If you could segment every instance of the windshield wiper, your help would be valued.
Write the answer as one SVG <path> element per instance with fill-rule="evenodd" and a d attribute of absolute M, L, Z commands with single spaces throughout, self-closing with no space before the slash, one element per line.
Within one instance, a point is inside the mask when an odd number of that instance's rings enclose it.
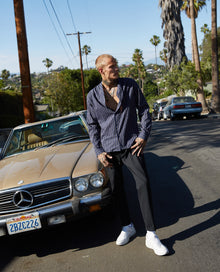
<path fill-rule="evenodd" d="M 70 135 L 72 136 L 67 136 L 53 141 L 43 146 L 39 147 L 38 147 L 34 150 L 47 147 L 53 146 L 60 143 L 69 142 L 67 141 L 78 139 L 89 138 L 89 136 L 87 135 Z"/>

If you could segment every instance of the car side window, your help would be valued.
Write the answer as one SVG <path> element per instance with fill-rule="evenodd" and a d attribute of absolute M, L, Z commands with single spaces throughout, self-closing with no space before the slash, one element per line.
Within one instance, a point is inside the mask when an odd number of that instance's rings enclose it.
<path fill-rule="evenodd" d="M 17 153 L 15 152 L 20 150 L 20 131 L 15 131 L 12 136 L 11 140 L 6 152 L 9 154 L 11 154 L 15 153 Z"/>

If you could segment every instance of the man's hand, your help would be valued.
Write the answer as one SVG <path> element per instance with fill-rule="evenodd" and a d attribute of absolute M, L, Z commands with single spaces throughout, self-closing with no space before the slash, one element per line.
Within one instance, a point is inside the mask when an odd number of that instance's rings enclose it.
<path fill-rule="evenodd" d="M 98 155 L 99 162 L 100 161 L 103 165 L 105 167 L 111 167 L 114 165 L 107 159 L 112 159 L 112 156 L 109 155 L 105 152 L 104 152 Z"/>
<path fill-rule="evenodd" d="M 133 156 L 135 153 L 137 153 L 137 156 L 141 156 L 139 155 L 143 153 L 143 150 L 146 144 L 146 141 L 143 139 L 138 137 L 135 139 L 135 143 L 132 147 L 131 145 L 131 149 L 134 149 L 132 153 Z"/>

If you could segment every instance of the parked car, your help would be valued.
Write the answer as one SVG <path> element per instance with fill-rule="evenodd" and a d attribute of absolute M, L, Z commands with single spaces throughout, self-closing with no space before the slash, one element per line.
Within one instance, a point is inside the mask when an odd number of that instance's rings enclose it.
<path fill-rule="evenodd" d="M 65 116 L 38 122 L 21 125 L 14 128 L 11 132 L 1 154 L 0 167 L 0 236 L 6 235 L 10 235 L 44 228 L 80 218 L 109 206 L 111 202 L 111 193 L 107 176 L 104 169 L 97 159 L 92 145 L 89 138 L 85 117 L 85 112 L 79 112 Z"/>
<path fill-rule="evenodd" d="M 168 119 L 174 120 L 177 118 L 183 118 L 184 116 L 189 117 L 200 117 L 202 110 L 202 105 L 200 102 L 196 102 L 194 98 L 190 96 L 186 96 L 182 97 L 172 97 L 168 102 L 166 106 L 163 110 L 164 110 L 163 117 L 165 119 L 170 118 Z"/>
<path fill-rule="evenodd" d="M 153 119 L 156 119 L 161 120 L 163 117 L 163 110 L 167 103 L 167 101 L 160 101 L 162 102 L 158 102 L 154 103 L 153 110 Z"/>

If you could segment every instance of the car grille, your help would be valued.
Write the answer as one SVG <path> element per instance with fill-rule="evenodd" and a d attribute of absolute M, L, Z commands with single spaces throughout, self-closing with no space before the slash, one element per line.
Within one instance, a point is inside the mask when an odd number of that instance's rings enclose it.
<path fill-rule="evenodd" d="M 40 182 L 32 184 L 14 188 L 9 190 L 1 191 L 0 194 L 0 214 L 10 213 L 24 210 L 31 209 L 45 205 L 63 200 L 71 196 L 72 189 L 71 187 L 71 183 L 69 179 L 58 179 L 56 180 Z M 22 201 L 15 201 L 15 195 L 17 195 L 17 198 Z M 22 197 L 27 198 L 27 202 L 23 201 Z"/>

